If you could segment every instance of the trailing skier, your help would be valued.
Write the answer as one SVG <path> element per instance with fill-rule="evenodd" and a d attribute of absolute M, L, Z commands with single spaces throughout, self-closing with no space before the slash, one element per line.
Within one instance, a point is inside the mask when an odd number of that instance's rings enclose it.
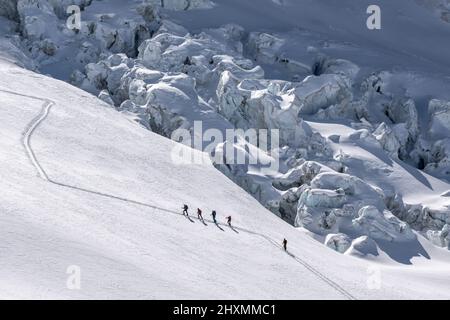
<path fill-rule="evenodd" d="M 285 251 L 287 251 L 287 240 L 284 238 L 283 242 L 282 242 L 284 250 Z"/>
<path fill-rule="evenodd" d="M 214 209 L 211 214 L 211 215 L 213 219 L 213 221 L 216 225 L 217 223 L 216 216 L 216 212 Z"/>

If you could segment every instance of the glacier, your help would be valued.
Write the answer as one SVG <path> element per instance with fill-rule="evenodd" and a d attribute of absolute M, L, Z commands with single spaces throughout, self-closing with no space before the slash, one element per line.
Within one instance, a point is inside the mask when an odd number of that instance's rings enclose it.
<path fill-rule="evenodd" d="M 102 131 L 118 130 L 101 139 L 132 144 L 133 138 L 144 136 L 164 149 L 167 159 L 181 132 L 188 132 L 193 140 L 211 138 L 193 146 L 214 179 L 204 178 L 210 183 L 227 181 L 228 191 L 210 190 L 209 196 L 224 199 L 220 205 L 226 206 L 229 193 L 241 190 L 251 210 L 270 211 L 270 222 L 290 227 L 293 237 L 301 236 L 342 257 L 343 264 L 353 259 L 411 264 L 417 256 L 426 257 L 424 246 L 441 257 L 449 255 L 450 201 L 450 110 L 448 46 L 444 44 L 449 35 L 448 9 L 442 1 L 391 2 L 381 1 L 387 13 L 385 31 L 374 33 L 354 26 L 365 13 L 363 5 L 344 0 L 339 7 L 333 1 L 311 4 L 304 9 L 306 1 L 282 1 L 263 0 L 259 9 L 249 1 L 220 0 L 110 1 L 89 0 L 63 1 L 39 0 L 2 0 L 0 6 L 0 58 L 14 73 L 28 79 L 33 71 L 50 91 L 51 83 L 44 75 L 64 81 L 71 89 L 54 84 L 59 91 L 74 90 L 69 101 L 75 122 L 83 119 Z M 73 180 L 85 185 L 96 184 L 83 176 L 85 170 L 96 177 L 94 163 L 109 163 L 113 181 L 97 185 L 113 194 L 121 192 L 113 184 L 124 179 L 131 184 L 131 178 L 115 177 L 122 163 L 134 178 L 156 176 L 162 181 L 167 178 L 138 162 L 152 161 L 150 154 L 121 156 L 119 150 L 90 141 L 91 148 L 113 153 L 114 161 L 99 153 L 94 160 L 86 156 L 88 169 L 77 168 L 79 176 L 62 170 L 68 156 L 56 152 L 64 161 L 55 165 L 63 185 Z M 110 128 L 106 129 L 85 115 L 98 111 L 92 106 L 85 110 L 77 95 L 93 104 L 98 103 L 101 114 L 114 114 L 114 121 L 105 120 Z M 80 29 L 67 29 L 67 5 L 78 5 L 81 11 Z M 394 24 L 393 11 L 419 21 L 412 32 L 407 18 Z M 278 132 L 279 141 L 263 142 L 265 132 Z M 406 36 L 411 32 L 425 39 L 426 46 Z M 207 198 L 203 191 L 189 194 L 190 200 Z M 134 186 L 127 192 L 136 196 L 147 187 Z M 51 147 L 50 142 L 41 141 L 38 146 L 48 153 Z M 174 165 L 160 158 L 159 170 Z M 344 14 L 344 7 L 356 17 L 337 19 Z M 247 138 L 251 129 L 258 133 L 256 141 Z M 211 132 L 225 139 L 213 143 Z M 178 190 L 168 192 L 181 201 Z M 428 49 L 437 44 L 442 45 L 442 50 Z M 150 189 L 163 198 L 160 188 Z M 15 90 L 28 88 L 18 82 Z M 30 71 L 10 66 L 11 62 Z M 235 158 L 244 159 L 243 163 L 232 162 Z M 229 139 L 229 131 L 239 133 Z M 257 226 L 257 218 L 248 225 Z M 76 136 L 67 137 L 72 144 Z M 324 21 L 334 26 L 329 30 Z"/>

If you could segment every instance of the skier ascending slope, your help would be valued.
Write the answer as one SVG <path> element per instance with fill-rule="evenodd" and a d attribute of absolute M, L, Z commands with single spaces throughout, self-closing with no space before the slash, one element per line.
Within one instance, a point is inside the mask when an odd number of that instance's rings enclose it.
<path fill-rule="evenodd" d="M 202 212 L 202 211 L 199 207 L 197 210 L 197 215 L 199 220 L 203 221 Z"/>
<path fill-rule="evenodd" d="M 187 215 L 189 215 L 188 212 L 188 206 L 185 204 L 184 203 L 183 210 L 183 215 L 189 216 Z"/>
<path fill-rule="evenodd" d="M 216 216 L 216 212 L 214 209 L 211 214 L 211 215 L 213 219 L 213 221 L 216 225 L 217 223 Z"/>
<path fill-rule="evenodd" d="M 287 241 L 285 238 L 282 243 L 283 245 L 284 251 L 287 251 Z"/>
<path fill-rule="evenodd" d="M 231 220 L 232 220 L 231 216 L 227 216 L 229 217 L 226 217 L 227 221 L 227 223 L 231 228 Z"/>

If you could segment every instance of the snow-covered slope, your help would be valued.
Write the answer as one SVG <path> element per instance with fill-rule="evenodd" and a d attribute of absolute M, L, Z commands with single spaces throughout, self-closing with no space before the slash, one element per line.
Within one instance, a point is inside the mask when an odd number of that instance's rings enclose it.
<path fill-rule="evenodd" d="M 0 0 L 0 127 L 1 219 L 0 273 L 1 297 L 46 298 L 375 298 L 448 298 L 450 247 L 450 109 L 448 62 L 450 31 L 445 1 L 380 1 L 383 29 L 370 31 L 366 27 L 368 1 L 251 0 L 166 0 L 94 1 Z M 223 136 L 232 128 L 243 135 L 219 140 L 206 153 L 194 152 L 203 161 L 182 165 L 173 155 L 182 146 L 172 141 L 180 128 L 197 139 L 213 132 Z M 192 215 L 199 206 L 207 216 L 216 209 L 221 223 L 232 214 L 234 229 L 181 216 L 181 205 L 188 203 Z M 260 136 L 267 128 L 279 134 L 279 142 L 271 139 L 268 151 L 260 141 L 246 141 L 244 130 L 257 130 Z M 67 28 L 65 8 L 70 2 L 82 6 L 80 29 Z M 80 266 L 82 273 L 82 290 L 69 290 L 66 285 L 68 266 Z M 283 238 L 289 239 L 287 255 L 279 248 Z M 208 138 L 194 148 L 205 150 Z M 234 152 L 247 162 L 235 163 Z"/>
<path fill-rule="evenodd" d="M 414 266 L 396 265 L 381 252 L 380 261 L 391 261 L 387 264 L 367 262 L 356 258 L 343 256 L 321 245 L 302 232 L 281 221 L 210 165 L 174 166 L 170 156 L 174 142 L 149 132 L 89 95 L 64 83 L 24 70 L 2 61 L 0 85 L 2 127 L 1 132 L 1 244 L 0 280 L 3 298 L 299 298 L 398 298 L 425 297 L 448 298 L 448 254 L 425 243 L 409 250 L 392 252 L 394 259 L 410 260 Z M 182 202 L 190 204 L 191 208 L 201 207 L 206 214 L 216 208 L 221 223 L 226 215 L 232 215 L 235 231 L 224 225 L 216 226 L 209 221 L 204 224 L 195 219 L 190 220 L 180 215 Z M 81 267 L 81 290 L 66 289 L 66 269 L 72 265 Z M 381 269 L 382 285 L 380 290 L 371 290 L 366 286 L 373 266 Z M 41 177 L 27 150 L 28 133 L 31 150 L 45 174 Z M 284 237 L 288 238 L 290 255 L 283 252 L 278 245 Z"/>
<path fill-rule="evenodd" d="M 170 153 L 174 143 L 147 131 L 110 109 L 105 108 L 97 99 L 67 85 L 2 63 L 1 98 L 2 140 L 1 169 L 2 183 L 1 216 L 2 236 L 1 283 L 3 297 L 43 298 L 234 298 L 317 297 L 346 298 L 262 236 L 247 231 L 264 234 L 275 227 L 279 230 L 266 235 L 280 243 L 284 229 L 293 230 L 266 211 L 254 200 L 211 166 L 176 167 L 171 162 Z M 236 229 L 187 219 L 179 214 L 183 203 L 201 207 L 207 215 L 214 208 L 223 222 L 225 215 L 233 215 Z M 72 292 L 66 288 L 66 268 L 76 264 L 82 269 L 82 290 Z M 23 142 L 32 123 L 39 124 L 31 139 L 31 147 L 46 175 L 40 175 L 28 157 Z M 32 98 L 33 94 L 52 101 L 52 103 Z M 18 90 L 18 83 L 27 90 Z"/>

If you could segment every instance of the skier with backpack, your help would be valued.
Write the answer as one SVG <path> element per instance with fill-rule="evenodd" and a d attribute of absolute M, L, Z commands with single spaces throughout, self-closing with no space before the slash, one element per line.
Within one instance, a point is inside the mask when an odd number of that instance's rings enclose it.
<path fill-rule="evenodd" d="M 216 216 L 216 212 L 214 209 L 211 214 L 211 215 L 213 219 L 213 221 L 216 225 L 217 223 Z"/>
<path fill-rule="evenodd" d="M 189 216 L 188 211 L 188 206 L 185 204 L 184 203 L 183 210 L 183 215 Z"/>
<path fill-rule="evenodd" d="M 199 220 L 203 221 L 202 212 L 202 211 L 199 207 L 197 210 L 197 215 Z"/>
<path fill-rule="evenodd" d="M 227 221 L 227 223 L 231 228 L 231 220 L 232 220 L 231 216 L 227 216 L 229 217 L 226 217 Z"/>

